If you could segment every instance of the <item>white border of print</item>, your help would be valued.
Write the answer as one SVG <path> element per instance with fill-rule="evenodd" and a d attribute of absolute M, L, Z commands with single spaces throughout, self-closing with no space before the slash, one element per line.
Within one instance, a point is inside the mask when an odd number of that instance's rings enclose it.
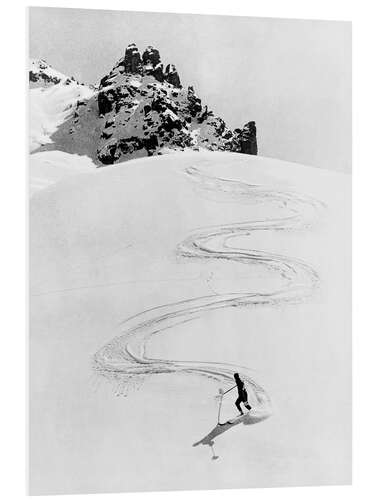
<path fill-rule="evenodd" d="M 353 304 L 354 384 L 354 455 L 353 486 L 269 489 L 233 490 L 127 494 L 127 498 L 141 500 L 152 496 L 156 499 L 214 499 L 221 500 L 253 498 L 258 499 L 315 499 L 317 494 L 322 499 L 340 496 L 340 500 L 374 497 L 373 448 L 375 440 L 374 390 L 372 382 L 375 378 L 373 358 L 375 351 L 372 284 L 374 280 L 374 243 L 371 239 L 374 227 L 372 202 L 375 179 L 373 156 L 374 75 L 373 55 L 374 39 L 373 15 L 368 1 L 320 0 L 305 2 L 298 0 L 262 0 L 262 2 L 190 0 L 185 3 L 168 0 L 151 1 L 102 0 L 46 1 L 36 1 L 37 6 L 94 8 L 126 10 L 151 11 L 314 19 L 325 19 L 353 21 L 354 125 L 354 218 L 354 300 Z M 25 413 L 26 409 L 25 382 L 27 369 L 23 368 L 27 353 L 24 331 L 27 323 L 27 311 L 25 303 L 25 277 L 27 269 L 25 262 L 26 223 L 25 206 L 25 160 L 26 150 L 24 137 L 25 117 L 24 97 L 26 74 L 24 66 L 26 10 L 27 0 L 7 4 L 7 10 L 3 9 L 1 35 L 2 56 L 0 65 L 1 75 L 1 178 L 0 214 L 2 218 L 1 297 L 1 386 L 0 467 L 2 479 L 0 486 L 1 496 L 9 500 L 22 498 L 25 494 Z M 104 494 L 93 497 L 97 500 L 114 498 Z M 75 495 L 71 498 L 87 498 L 91 495 Z"/>

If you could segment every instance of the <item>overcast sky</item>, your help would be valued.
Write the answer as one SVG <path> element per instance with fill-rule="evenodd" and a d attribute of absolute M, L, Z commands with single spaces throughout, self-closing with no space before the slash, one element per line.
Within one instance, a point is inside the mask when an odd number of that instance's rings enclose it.
<path fill-rule="evenodd" d="M 159 49 L 163 64 L 172 63 L 176 65 L 183 85 L 192 84 L 200 98 L 232 127 L 241 127 L 248 121 L 253 120 L 257 122 L 259 154 L 345 172 L 351 172 L 351 24 L 346 22 L 271 19 L 261 18 L 168 14 L 74 9 L 30 8 L 30 57 L 42 58 L 58 70 L 86 83 L 95 83 L 111 69 L 129 43 L 134 42 L 142 52 L 148 44 Z"/>

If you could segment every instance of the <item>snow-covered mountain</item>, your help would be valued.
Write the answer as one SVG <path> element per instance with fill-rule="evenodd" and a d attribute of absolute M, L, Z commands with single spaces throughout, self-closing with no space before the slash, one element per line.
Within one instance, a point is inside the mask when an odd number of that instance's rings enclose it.
<path fill-rule="evenodd" d="M 49 86 L 61 83 L 69 84 L 75 81 L 74 77 L 68 77 L 62 73 L 56 70 L 45 61 L 42 59 L 31 59 L 29 65 L 29 82 L 30 88 L 48 87 Z"/>
<path fill-rule="evenodd" d="M 45 140 L 39 141 L 38 151 L 51 150 L 56 149 L 70 153 L 89 156 L 97 165 L 108 165 L 134 158 L 166 153 L 172 150 L 201 149 L 239 152 L 257 155 L 257 146 L 255 122 L 250 121 L 241 129 L 230 130 L 223 119 L 216 115 L 203 104 L 192 86 L 183 87 L 175 66 L 171 64 L 164 66 L 161 61 L 159 51 L 151 46 L 147 47 L 142 55 L 133 43 L 126 48 L 124 55 L 109 73 L 102 78 L 97 88 L 84 86 L 54 70 L 43 61 L 33 62 L 30 72 L 30 82 L 32 87 L 56 87 L 53 98 L 43 88 L 42 101 L 58 99 L 62 107 L 58 122 L 54 127 L 46 127 Z M 64 87 L 77 90 L 73 96 L 68 92 L 64 92 Z M 65 93 L 69 94 L 64 108 Z M 31 122 L 33 113 L 38 111 L 31 109 Z M 42 102 L 35 107 L 45 106 Z"/>
<path fill-rule="evenodd" d="M 34 151 L 51 143 L 51 149 L 62 149 L 55 146 L 52 138 L 60 126 L 70 118 L 78 102 L 89 99 L 94 95 L 96 91 L 93 86 L 89 86 L 79 83 L 73 77 L 69 77 L 55 70 L 43 60 L 34 60 L 30 60 L 29 82 L 30 86 L 29 99 L 29 134 L 30 150 Z"/>

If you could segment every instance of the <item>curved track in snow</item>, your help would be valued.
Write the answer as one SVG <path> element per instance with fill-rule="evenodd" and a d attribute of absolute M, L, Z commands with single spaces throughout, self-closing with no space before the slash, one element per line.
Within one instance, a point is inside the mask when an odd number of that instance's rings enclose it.
<path fill-rule="evenodd" d="M 177 246 L 177 255 L 187 259 L 213 259 L 236 262 L 245 265 L 261 265 L 278 274 L 284 284 L 279 288 L 266 293 L 238 292 L 208 295 L 163 305 L 149 309 L 129 318 L 122 324 L 123 332 L 99 350 L 94 357 L 94 367 L 103 375 L 115 381 L 121 388 L 121 392 L 126 392 L 128 386 L 141 381 L 150 376 L 162 373 L 182 373 L 211 378 L 225 385 L 233 382 L 233 372 L 239 372 L 258 403 L 252 411 L 254 422 L 271 415 L 271 401 L 269 395 L 253 378 L 248 367 L 216 362 L 185 360 L 157 359 L 147 356 L 147 344 L 152 336 L 173 328 L 178 325 L 198 319 L 207 312 L 230 307 L 240 307 L 262 305 L 276 305 L 284 303 L 296 303 L 307 299 L 319 284 L 319 277 L 313 268 L 299 260 L 272 253 L 231 246 L 231 239 L 240 236 L 249 235 L 257 231 L 293 230 L 306 227 L 312 224 L 323 207 L 322 203 L 312 198 L 295 193 L 268 189 L 236 180 L 213 177 L 202 173 L 195 167 L 189 167 L 184 173 L 198 190 L 234 202 L 272 204 L 287 215 L 276 218 L 272 217 L 263 219 L 203 228 L 192 233 Z"/>

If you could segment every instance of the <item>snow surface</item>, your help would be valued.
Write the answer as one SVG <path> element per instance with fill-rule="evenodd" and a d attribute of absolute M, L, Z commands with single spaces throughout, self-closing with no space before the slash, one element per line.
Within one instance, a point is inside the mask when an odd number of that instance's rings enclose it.
<path fill-rule="evenodd" d="M 36 192 L 30 202 L 30 469 L 31 493 L 77 493 L 263 486 L 286 486 L 349 483 L 351 479 L 350 176 L 265 158 L 231 153 L 186 152 L 135 160 L 63 179 L 52 188 Z M 230 387 L 234 369 L 246 380 L 252 413 L 237 425 L 217 427 L 218 389 Z M 235 416 L 234 390 L 222 402 L 222 420 Z"/>
<path fill-rule="evenodd" d="M 29 164 L 29 191 L 31 195 L 40 190 L 50 187 L 68 176 L 76 175 L 80 173 L 87 173 L 96 169 L 96 166 L 89 157 L 66 153 L 61 151 L 51 151 L 49 152 L 43 152 L 30 155 Z"/>

